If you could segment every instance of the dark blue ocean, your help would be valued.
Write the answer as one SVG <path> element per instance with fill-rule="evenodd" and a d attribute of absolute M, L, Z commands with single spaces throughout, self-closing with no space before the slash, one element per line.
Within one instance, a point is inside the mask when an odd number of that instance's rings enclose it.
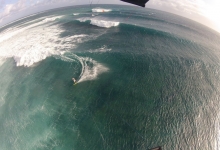
<path fill-rule="evenodd" d="M 89 5 L 61 8 L 48 11 L 26 17 L 0 28 L 0 150 L 147 150 L 154 147 L 161 146 L 163 150 L 220 150 L 220 34 L 202 25 L 182 17 L 156 10 L 136 7 L 113 5 Z M 77 79 L 77 85 L 73 83 L 72 78 Z"/>

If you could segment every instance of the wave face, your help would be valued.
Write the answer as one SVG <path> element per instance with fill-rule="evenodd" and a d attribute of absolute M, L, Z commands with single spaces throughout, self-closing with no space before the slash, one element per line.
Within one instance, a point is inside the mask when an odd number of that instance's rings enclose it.
<path fill-rule="evenodd" d="M 79 13 L 73 13 L 74 17 L 75 16 L 79 15 Z"/>
<path fill-rule="evenodd" d="M 34 15 L 17 21 L 0 29 L 0 145 L 0 150 L 17 150 L 48 149 L 67 150 L 71 149 L 82 150 L 124 149 L 128 150 L 139 149 L 150 149 L 159 145 L 166 150 L 175 150 L 179 149 L 188 150 L 218 150 L 220 146 L 219 106 L 220 84 L 220 60 L 219 56 L 220 35 L 201 25 L 181 17 L 150 9 L 144 9 L 136 7 L 109 5 L 92 5 L 62 8 Z M 76 78 L 77 83 L 73 83 L 72 78 Z"/>
<path fill-rule="evenodd" d="M 98 19 L 85 17 L 86 18 L 80 18 L 76 20 L 80 20 L 78 21 L 82 22 L 90 21 L 90 24 L 97 26 L 106 28 L 115 27 L 119 25 L 120 23 L 121 22 L 107 21 Z"/>

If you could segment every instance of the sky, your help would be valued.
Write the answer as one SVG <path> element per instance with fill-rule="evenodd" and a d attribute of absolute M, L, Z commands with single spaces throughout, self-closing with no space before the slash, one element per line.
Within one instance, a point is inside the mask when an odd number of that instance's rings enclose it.
<path fill-rule="evenodd" d="M 220 33 L 220 0 L 151 0 L 146 4 L 146 8 L 151 8 L 160 10 L 172 13 L 194 20 L 211 28 L 215 30 Z M 122 2 L 119 0 L 0 0 L 0 27 L 20 18 L 29 15 L 42 11 L 54 8 L 69 6 L 87 4 L 93 3 L 94 4 L 117 4 L 126 5 L 127 3 Z"/>

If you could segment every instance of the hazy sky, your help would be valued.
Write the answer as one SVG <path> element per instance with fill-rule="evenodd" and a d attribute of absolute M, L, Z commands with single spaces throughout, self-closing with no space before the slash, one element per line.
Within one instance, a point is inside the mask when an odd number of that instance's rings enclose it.
<path fill-rule="evenodd" d="M 212 28 L 220 33 L 220 0 L 150 0 L 146 5 L 147 8 L 151 8 L 169 12 L 189 18 L 201 23 Z M 37 12 L 42 11 L 53 8 L 59 7 L 76 5 L 83 4 L 90 4 L 91 0 L 0 0 L 0 27 L 14 20 Z M 92 0 L 92 3 L 97 4 L 120 4 L 124 5 L 127 4 L 118 0 Z"/>

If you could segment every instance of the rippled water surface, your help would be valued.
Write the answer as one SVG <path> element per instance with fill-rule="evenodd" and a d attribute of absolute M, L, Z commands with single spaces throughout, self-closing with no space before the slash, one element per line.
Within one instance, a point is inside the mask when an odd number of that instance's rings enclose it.
<path fill-rule="evenodd" d="M 71 7 L 53 10 L 25 18 L 4 27 L 0 29 L 0 145 L 1 150 L 30 150 L 37 149 L 48 150 L 52 149 L 59 150 L 108 150 L 131 149 L 144 150 L 159 146 L 166 150 L 218 150 L 220 146 L 219 106 L 220 102 L 220 70 L 219 55 L 220 35 L 214 31 L 192 21 L 170 14 L 150 9 L 144 9 L 135 7 L 108 5 L 83 6 Z M 73 85 L 72 78 L 77 79 L 77 84 Z"/>

